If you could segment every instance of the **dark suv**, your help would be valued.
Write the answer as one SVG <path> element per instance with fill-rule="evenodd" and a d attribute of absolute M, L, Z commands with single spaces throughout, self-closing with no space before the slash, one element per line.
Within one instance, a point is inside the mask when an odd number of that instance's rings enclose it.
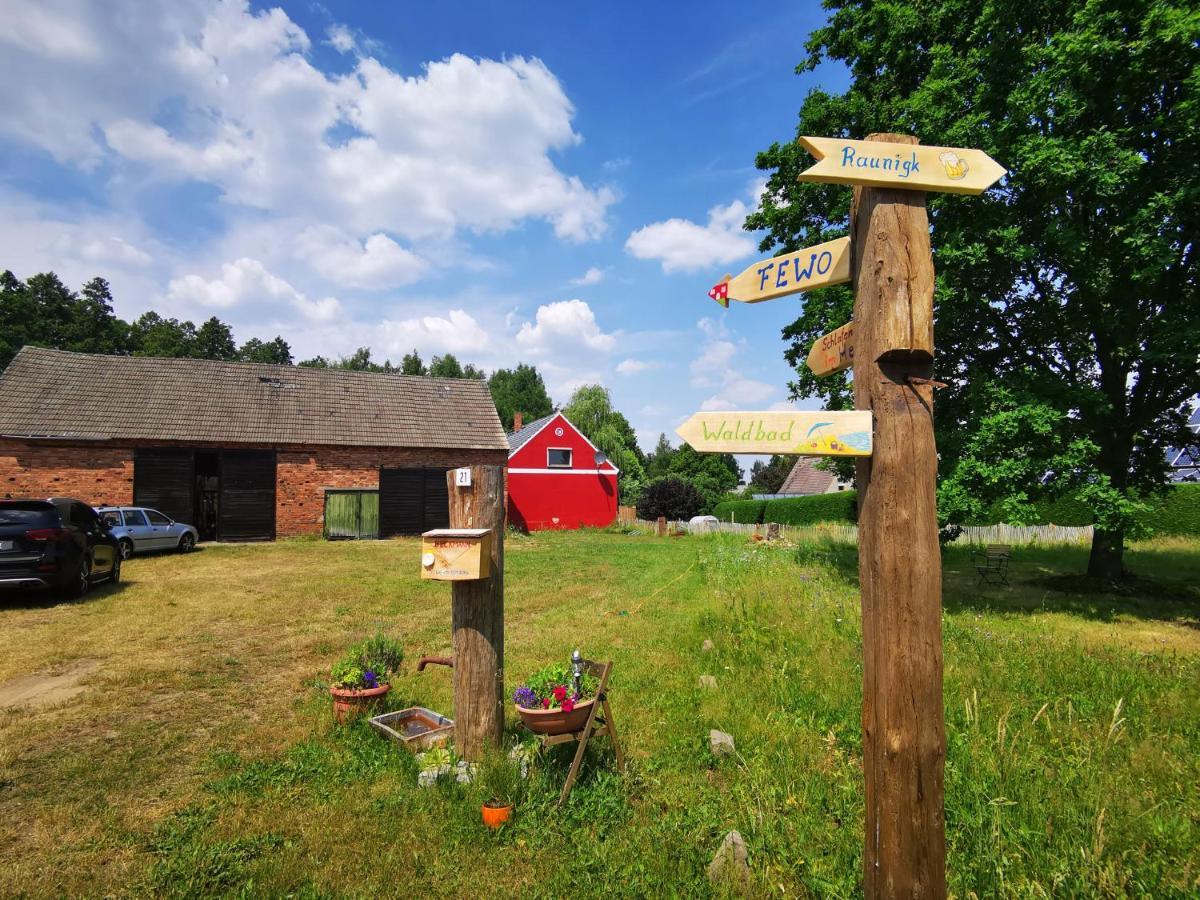
<path fill-rule="evenodd" d="M 47 588 L 64 590 L 74 597 L 83 596 L 93 583 L 104 580 L 119 581 L 121 561 L 118 545 L 99 516 L 89 505 L 77 500 L 65 498 L 52 498 L 48 500 L 0 500 L 0 588 Z"/>

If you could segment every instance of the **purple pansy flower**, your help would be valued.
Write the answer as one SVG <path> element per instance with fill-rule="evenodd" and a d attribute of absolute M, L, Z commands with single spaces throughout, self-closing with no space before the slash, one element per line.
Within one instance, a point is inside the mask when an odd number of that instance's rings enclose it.
<path fill-rule="evenodd" d="M 363 674 L 364 681 L 368 689 L 373 689 L 379 687 L 378 678 L 375 672 L 371 670 L 366 670 Z"/>
<path fill-rule="evenodd" d="M 532 689 L 527 686 L 522 686 L 514 692 L 513 699 L 517 706 L 528 709 L 533 709 L 540 705 L 536 694 Z"/>

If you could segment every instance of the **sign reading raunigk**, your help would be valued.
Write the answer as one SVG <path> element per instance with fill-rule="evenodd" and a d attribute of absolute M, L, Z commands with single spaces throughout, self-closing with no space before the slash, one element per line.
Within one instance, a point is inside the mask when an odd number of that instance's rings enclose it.
<path fill-rule="evenodd" d="M 677 429 L 677 434 L 699 452 L 719 452 L 863 457 L 872 455 L 872 419 L 870 411 L 830 411 L 701 412 L 693 415 Z"/>
<path fill-rule="evenodd" d="M 820 137 L 799 137 L 799 142 L 819 161 L 799 175 L 798 180 L 805 182 L 834 183 L 966 194 L 980 194 L 1006 174 L 1006 170 L 981 150 Z"/>

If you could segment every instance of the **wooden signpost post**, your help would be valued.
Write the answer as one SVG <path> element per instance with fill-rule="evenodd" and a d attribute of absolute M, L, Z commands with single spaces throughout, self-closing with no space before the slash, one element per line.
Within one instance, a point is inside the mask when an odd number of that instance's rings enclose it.
<path fill-rule="evenodd" d="M 463 477 L 451 469 L 447 474 L 450 525 L 454 528 L 479 535 L 475 545 L 488 554 L 487 561 L 479 560 L 480 579 L 452 580 L 453 682 L 456 751 L 467 760 L 479 760 L 487 748 L 500 748 L 503 729 L 504 597 L 505 467 L 494 465 L 472 466 L 463 486 L 455 485 Z M 488 533 L 486 542 L 481 541 L 485 529 Z"/>
<path fill-rule="evenodd" d="M 799 180 L 855 185 L 850 224 L 855 303 L 853 321 L 816 341 L 807 361 L 816 375 L 827 375 L 852 366 L 855 408 L 866 419 L 872 438 L 856 463 L 859 554 L 864 652 L 863 747 L 866 805 L 863 886 L 867 898 L 939 898 L 945 896 L 944 760 L 946 749 L 942 688 L 941 571 L 935 500 L 937 460 L 933 428 L 933 265 L 924 191 L 980 194 L 1006 172 L 981 150 L 920 146 L 912 136 L 878 133 L 863 141 L 834 138 L 799 138 L 818 160 Z M 726 439 L 727 425 L 714 425 L 710 417 L 765 416 L 756 412 L 694 415 L 678 432 L 698 450 L 725 452 L 794 452 Z"/>
<path fill-rule="evenodd" d="M 730 300 L 749 303 L 755 303 L 821 287 L 849 282 L 851 278 L 850 238 L 841 238 L 812 247 L 754 263 L 735 277 L 728 275 L 710 290 L 709 296 L 727 308 Z"/>

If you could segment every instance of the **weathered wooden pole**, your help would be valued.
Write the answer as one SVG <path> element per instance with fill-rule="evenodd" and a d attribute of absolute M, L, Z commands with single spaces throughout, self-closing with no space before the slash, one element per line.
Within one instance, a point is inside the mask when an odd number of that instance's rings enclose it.
<path fill-rule="evenodd" d="M 466 487 L 456 487 L 454 469 L 448 472 L 450 527 L 455 528 L 491 528 L 490 571 L 487 578 L 452 582 L 453 672 L 455 738 L 457 753 L 469 760 L 478 760 L 487 747 L 500 747 L 503 729 L 504 579 L 505 469 L 501 465 L 471 466 L 471 485 Z"/>
<path fill-rule="evenodd" d="M 933 431 L 932 388 L 934 274 L 924 192 L 856 186 L 852 211 L 855 354 L 853 386 L 856 408 L 874 412 L 873 455 L 857 461 L 859 552 L 864 652 L 863 744 L 866 806 L 864 892 L 867 898 L 940 898 L 946 894 L 943 789 L 945 742 L 942 689 L 941 570 L 935 499 L 937 460 Z M 867 140 L 915 144 L 915 137 L 878 133 Z"/>

